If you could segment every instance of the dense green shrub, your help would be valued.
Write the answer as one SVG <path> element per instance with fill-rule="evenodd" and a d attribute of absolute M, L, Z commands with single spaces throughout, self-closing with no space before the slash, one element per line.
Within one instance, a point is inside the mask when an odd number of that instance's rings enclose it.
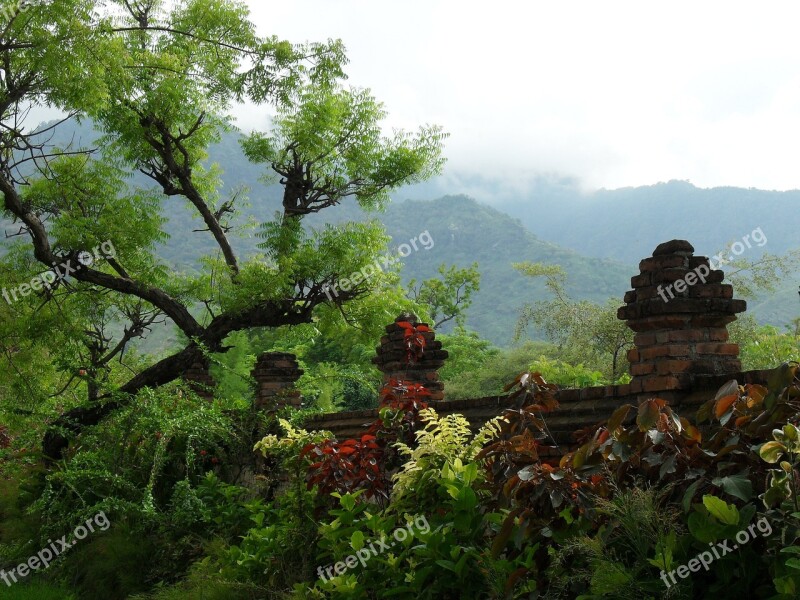
<path fill-rule="evenodd" d="M 78 600 L 78 597 L 65 587 L 33 582 L 28 584 L 16 585 L 9 588 L 0 588 L 0 596 L 5 600 Z"/>
<path fill-rule="evenodd" d="M 262 454 L 261 494 L 226 482 L 210 471 L 212 458 L 227 457 L 239 443 L 229 417 L 211 404 L 162 392 L 145 398 L 143 405 L 81 437 L 83 444 L 57 469 L 17 491 L 12 485 L 0 508 L 8 520 L 0 530 L 4 562 L 25 555 L 41 535 L 63 534 L 96 510 L 107 509 L 113 528 L 93 535 L 47 572 L 48 577 L 68 583 L 81 599 L 259 598 L 412 599 L 681 599 L 713 597 L 786 599 L 797 597 L 800 586 L 800 416 L 800 365 L 788 362 L 774 371 L 767 386 L 727 384 L 693 416 L 681 415 L 658 397 L 617 409 L 606 422 L 576 433 L 579 447 L 553 461 L 541 450 L 553 444 L 548 418 L 557 407 L 556 386 L 540 373 L 521 373 L 508 388 L 516 406 L 475 433 L 462 415 L 441 416 L 427 407 L 423 388 L 394 381 L 384 388 L 379 417 L 359 440 L 336 440 L 328 432 L 308 432 L 285 419 L 254 448 Z M 713 548 L 726 547 L 749 530 L 748 541 L 689 572 Z M 546 373 L 571 375 L 580 372 L 545 358 L 539 365 Z M 40 529 L 30 526 L 39 516 L 45 517 Z M 19 542 L 28 530 L 34 538 Z"/>

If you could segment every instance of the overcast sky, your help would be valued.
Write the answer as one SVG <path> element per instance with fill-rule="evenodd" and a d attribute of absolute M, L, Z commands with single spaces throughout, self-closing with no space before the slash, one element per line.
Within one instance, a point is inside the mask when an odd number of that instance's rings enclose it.
<path fill-rule="evenodd" d="M 296 42 L 341 38 L 348 48 L 350 84 L 370 88 L 391 113 L 389 125 L 410 128 L 425 122 L 442 124 L 451 135 L 446 147 L 450 173 L 471 172 L 524 179 L 540 172 L 579 176 L 588 188 L 611 188 L 682 179 L 703 187 L 726 185 L 772 189 L 800 189 L 800 51 L 797 44 L 800 7 L 796 2 L 741 2 L 543 1 L 331 0 L 293 0 L 286 2 L 248 0 L 261 33 L 277 35 Z M 267 122 L 257 111 L 249 111 L 241 124 L 247 128 Z"/>

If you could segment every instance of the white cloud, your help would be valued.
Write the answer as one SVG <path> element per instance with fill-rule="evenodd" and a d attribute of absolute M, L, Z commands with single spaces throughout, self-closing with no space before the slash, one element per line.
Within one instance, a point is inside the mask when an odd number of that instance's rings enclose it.
<path fill-rule="evenodd" d="M 371 88 L 388 107 L 391 126 L 413 127 L 424 122 L 441 123 L 451 134 L 447 150 L 452 171 L 476 171 L 486 175 L 558 171 L 580 177 L 592 186 L 615 187 L 684 178 L 702 186 L 733 185 L 783 189 L 800 187 L 800 86 L 795 28 L 800 11 L 793 2 L 675 2 L 658 4 L 639 2 L 433 1 L 407 0 L 402 3 L 370 2 L 366 0 L 302 0 L 269 4 L 248 0 L 260 31 L 296 41 L 342 38 L 348 48 L 350 83 Z"/>

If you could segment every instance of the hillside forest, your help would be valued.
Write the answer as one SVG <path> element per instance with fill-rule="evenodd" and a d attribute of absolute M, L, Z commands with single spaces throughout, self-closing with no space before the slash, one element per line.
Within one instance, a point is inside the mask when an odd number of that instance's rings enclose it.
<path fill-rule="evenodd" d="M 800 320 L 797 215 L 800 192 L 698 187 L 683 181 L 588 193 L 568 178 L 544 177 L 512 192 L 483 174 L 457 181 L 443 177 L 449 132 L 432 123 L 405 130 L 386 128 L 387 108 L 369 89 L 348 85 L 346 48 L 340 40 L 298 43 L 260 34 L 243 3 L 232 0 L 61 1 L 8 6 L 0 30 L 0 191 L 2 198 L 0 257 L 0 597 L 14 600 L 331 599 L 670 598 L 800 598 Z M 628 385 L 635 332 L 617 314 L 643 259 L 671 239 L 689 239 L 700 256 L 725 256 L 725 281 L 749 309 L 727 326 L 743 371 L 770 370 L 763 384 L 732 380 L 686 414 L 657 395 L 617 407 L 589 430 L 575 432 L 575 448 L 558 448 L 547 422 L 559 413 L 559 390 Z M 477 425 L 458 413 L 437 414 L 425 385 L 383 377 L 373 362 L 378 344 L 399 315 L 417 317 L 405 326 L 408 353 L 396 359 L 408 370 L 425 354 L 432 329 L 448 356 L 439 372 L 446 402 L 502 396 L 515 406 Z M 253 367 L 264 353 L 291 354 L 299 365 L 298 404 L 258 405 Z M 367 410 L 362 435 L 344 440 L 309 425 L 319 415 Z M 272 116 L 264 130 L 241 131 L 234 116 L 244 105 Z M 208 370 L 214 389 L 197 389 L 183 377 L 199 365 Z M 35 118 L 41 106 L 59 112 L 55 121 Z M 716 551 L 749 530 L 736 551 Z"/>

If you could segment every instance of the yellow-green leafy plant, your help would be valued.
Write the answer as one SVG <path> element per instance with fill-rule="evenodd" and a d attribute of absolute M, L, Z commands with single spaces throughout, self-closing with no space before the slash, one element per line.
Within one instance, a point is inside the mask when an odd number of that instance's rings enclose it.
<path fill-rule="evenodd" d="M 444 473 L 449 470 L 466 468 L 476 473 L 472 480 L 476 479 L 481 471 L 475 461 L 475 457 L 488 440 L 494 437 L 499 430 L 499 421 L 504 417 L 498 417 L 488 422 L 474 435 L 471 430 L 469 422 L 463 415 L 455 414 L 440 417 L 434 409 L 428 408 L 420 411 L 420 418 L 426 425 L 415 433 L 417 445 L 412 447 L 399 441 L 396 445 L 399 453 L 406 459 L 400 471 L 394 475 L 393 502 L 399 503 L 413 490 L 416 503 L 428 492 L 436 489 L 435 480 L 441 479 Z"/>
<path fill-rule="evenodd" d="M 333 437 L 332 433 L 325 431 L 313 431 L 309 432 L 302 428 L 293 426 L 288 420 L 279 418 L 278 422 L 281 429 L 284 433 L 282 437 L 272 434 L 266 435 L 263 439 L 257 442 L 254 447 L 254 451 L 259 451 L 266 459 L 267 455 L 285 457 L 297 456 L 305 445 L 321 441 Z"/>
<path fill-rule="evenodd" d="M 282 470 L 289 473 L 298 483 L 302 480 L 305 474 L 305 468 L 309 463 L 308 459 L 304 458 L 301 454 L 302 449 L 310 444 L 317 444 L 334 437 L 332 433 L 325 431 L 307 431 L 302 428 L 293 426 L 288 420 L 279 417 L 278 424 L 284 435 L 269 434 L 255 444 L 253 450 L 260 453 L 266 459 L 271 461 L 270 467 L 274 467 L 277 473 Z"/>
<path fill-rule="evenodd" d="M 766 491 L 761 498 L 768 509 L 780 505 L 784 500 L 792 499 L 794 504 L 794 510 L 798 511 L 797 488 L 797 480 L 795 474 L 795 469 L 800 459 L 800 434 L 797 427 L 791 424 L 786 424 L 780 429 L 773 430 L 772 434 L 774 439 L 763 444 L 759 450 L 759 454 L 764 461 L 771 464 L 779 463 L 780 469 L 774 469 L 769 472 Z"/>

